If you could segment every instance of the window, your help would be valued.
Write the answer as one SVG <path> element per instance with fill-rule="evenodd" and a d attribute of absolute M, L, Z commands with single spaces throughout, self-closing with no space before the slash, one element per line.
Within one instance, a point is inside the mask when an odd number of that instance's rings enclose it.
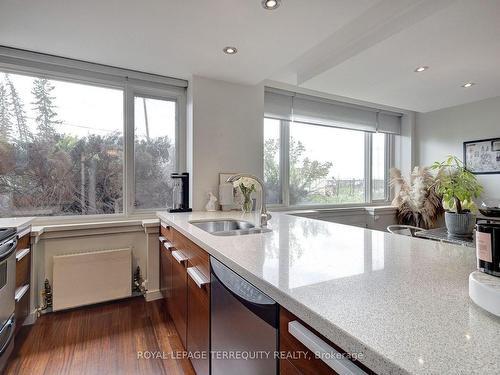
<path fill-rule="evenodd" d="M 316 206 L 358 204 L 388 200 L 387 175 L 390 152 L 388 144 L 391 135 L 294 122 L 272 119 L 264 119 L 264 174 L 266 186 L 269 193 L 268 204 L 291 206 Z M 283 165 L 286 160 L 287 168 Z"/>
<path fill-rule="evenodd" d="M 149 210 L 170 207 L 172 198 L 170 174 L 178 169 L 182 158 L 178 147 L 180 123 L 179 106 L 185 106 L 185 87 L 168 86 L 160 82 L 105 75 L 102 69 L 116 69 L 99 67 L 94 79 L 86 64 L 81 71 L 72 67 L 58 73 L 57 69 L 44 69 L 51 64 L 40 63 L 40 68 L 30 72 L 21 65 L 18 72 L 9 65 L 2 66 L 2 54 L 4 50 L 0 49 L 0 217 L 20 216 L 127 215 L 138 210 Z M 81 72 L 81 75 L 66 72 L 69 70 Z M 149 76 L 141 73 L 140 78 Z"/>
<path fill-rule="evenodd" d="M 365 201 L 365 172 L 364 153 L 365 137 L 363 132 L 297 123 L 290 123 L 289 158 L 290 162 L 289 201 L 291 205 L 318 204 L 335 204 L 360 203 Z"/>
<path fill-rule="evenodd" d="M 115 89 L 16 74 L 0 73 L 0 116 L 1 139 L 0 196 L 2 216 L 61 215 L 122 213 L 123 206 L 123 90 Z"/>
<path fill-rule="evenodd" d="M 152 209 L 172 206 L 172 181 L 170 177 L 171 173 L 176 171 L 176 101 L 139 96 L 135 96 L 134 101 L 135 129 L 134 159 L 135 163 L 135 206 L 139 209 Z"/>
<path fill-rule="evenodd" d="M 388 151 L 387 144 L 387 135 L 380 133 L 371 134 L 372 140 L 372 180 L 372 200 L 388 200 L 387 175 L 387 159 L 386 155 Z"/>
<path fill-rule="evenodd" d="M 344 102 L 297 93 L 266 86 L 264 98 L 264 179 L 269 193 L 268 204 L 287 206 L 306 206 L 355 205 L 389 201 L 388 174 L 391 159 L 394 135 L 401 134 L 402 114 L 388 110 L 369 107 L 360 104 Z"/>
<path fill-rule="evenodd" d="M 265 119 L 264 134 L 264 167 L 265 173 L 264 178 L 264 182 L 266 186 L 267 198 L 267 204 L 282 204 L 282 198 L 281 194 L 282 188 L 281 183 L 282 179 L 281 152 L 280 138 L 281 130 L 281 123 L 279 120 Z"/>

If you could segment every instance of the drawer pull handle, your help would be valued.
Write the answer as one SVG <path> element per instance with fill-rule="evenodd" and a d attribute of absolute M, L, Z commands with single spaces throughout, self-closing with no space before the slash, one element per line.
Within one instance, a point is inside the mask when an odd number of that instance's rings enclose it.
<path fill-rule="evenodd" d="M 172 251 L 172 253 L 171 253 L 174 258 L 178 263 L 182 264 L 188 260 L 188 258 L 180 251 Z"/>
<path fill-rule="evenodd" d="M 187 267 L 187 272 L 190 277 L 196 284 L 199 288 L 201 288 L 205 285 L 209 284 L 209 282 L 204 276 L 197 268 L 193 267 L 189 267 L 188 269 Z"/>
<path fill-rule="evenodd" d="M 168 250 L 172 250 L 174 247 L 171 242 L 167 241 L 166 240 L 163 244 L 164 247 Z"/>
<path fill-rule="evenodd" d="M 340 375 L 366 375 L 367 373 L 358 367 L 352 362 L 346 358 L 342 358 L 340 353 L 323 340 L 317 336 L 298 321 L 292 321 L 288 323 L 288 329 L 289 333 L 304 345 L 308 349 L 316 355 L 327 365 Z"/>
<path fill-rule="evenodd" d="M 161 226 L 166 229 L 170 229 L 170 226 L 163 222 L 161 222 Z"/>
<path fill-rule="evenodd" d="M 24 249 L 18 250 L 16 253 L 16 261 L 18 262 L 24 258 L 24 257 L 30 253 L 30 248 L 26 248 Z"/>
<path fill-rule="evenodd" d="M 159 236 L 159 241 L 162 243 L 166 241 L 167 239 L 163 236 Z"/>
<path fill-rule="evenodd" d="M 15 292 L 15 302 L 17 303 L 21 300 L 28 290 L 29 289 L 29 285 L 24 285 L 24 286 L 17 288 Z"/>
<path fill-rule="evenodd" d="M 31 232 L 31 227 L 29 227 L 27 228 L 21 232 L 20 231 L 17 235 L 17 239 L 18 237 L 19 239 L 23 237 Z"/>

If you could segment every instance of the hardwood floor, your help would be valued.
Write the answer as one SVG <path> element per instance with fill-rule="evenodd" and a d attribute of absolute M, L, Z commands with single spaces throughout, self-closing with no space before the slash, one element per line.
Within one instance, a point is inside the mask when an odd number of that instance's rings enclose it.
<path fill-rule="evenodd" d="M 3 375 L 23 374 L 38 375 L 80 374 L 84 375 L 129 374 L 145 374 L 196 375 L 188 359 L 173 359 L 168 356 L 173 352 L 182 351 L 182 345 L 171 320 L 166 315 L 162 300 L 146 303 L 142 297 L 138 297 L 122 301 L 97 305 L 69 311 L 47 314 L 41 317 L 34 326 L 22 328 L 16 339 L 16 348 Z M 137 354 L 146 351 L 164 354 L 168 358 L 139 359 Z"/>

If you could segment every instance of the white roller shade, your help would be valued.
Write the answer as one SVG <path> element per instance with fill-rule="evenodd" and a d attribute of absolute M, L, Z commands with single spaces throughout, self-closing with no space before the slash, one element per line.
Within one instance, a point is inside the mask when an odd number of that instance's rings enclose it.
<path fill-rule="evenodd" d="M 265 117 L 273 118 L 304 123 L 371 132 L 378 132 L 394 134 L 400 134 L 401 130 L 401 114 L 393 112 L 383 111 L 378 109 L 336 101 L 274 89 L 266 88 L 265 97 Z"/>
<path fill-rule="evenodd" d="M 293 92 L 291 96 L 284 92 L 282 93 L 276 92 L 266 89 L 265 94 L 265 117 L 270 118 L 282 120 L 291 121 L 292 119 L 292 112 Z"/>

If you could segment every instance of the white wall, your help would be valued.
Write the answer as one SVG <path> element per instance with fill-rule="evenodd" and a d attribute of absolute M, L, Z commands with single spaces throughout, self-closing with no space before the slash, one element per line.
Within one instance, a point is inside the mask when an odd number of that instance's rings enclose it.
<path fill-rule="evenodd" d="M 463 142 L 481 139 L 500 137 L 500 97 L 498 97 L 426 113 L 417 113 L 416 133 L 418 161 L 420 165 L 427 166 L 438 160 L 442 160 L 448 155 L 453 154 L 463 160 Z M 500 174 L 493 175 L 477 175 L 484 188 L 483 198 L 500 198 Z"/>
<path fill-rule="evenodd" d="M 243 85 L 214 80 L 195 76 L 190 82 L 190 88 L 188 92 L 188 129 L 187 133 L 188 143 L 188 170 L 192 175 L 192 206 L 194 210 L 203 210 L 207 200 L 207 193 L 211 191 L 218 195 L 219 173 L 248 172 L 263 177 L 263 121 L 264 89 L 262 85 L 255 86 Z"/>

